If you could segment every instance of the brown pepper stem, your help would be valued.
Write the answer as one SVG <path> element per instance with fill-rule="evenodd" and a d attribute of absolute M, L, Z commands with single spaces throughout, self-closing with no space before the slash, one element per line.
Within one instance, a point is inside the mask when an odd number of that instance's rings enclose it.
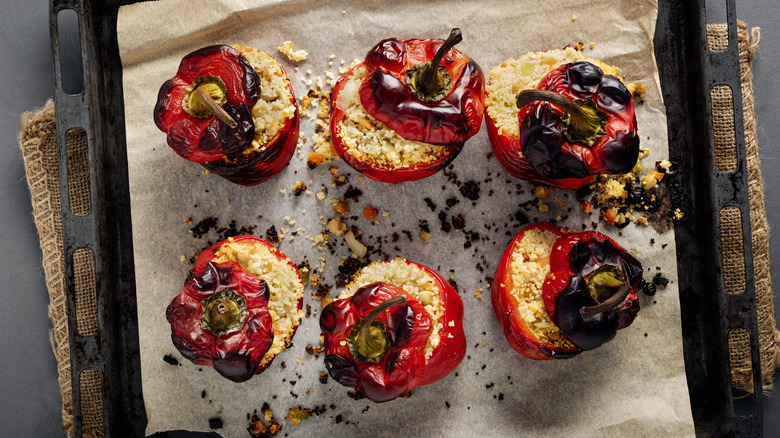
<path fill-rule="evenodd" d="M 433 59 L 423 73 L 420 83 L 421 88 L 427 91 L 433 90 L 437 88 L 436 79 L 439 65 L 447 51 L 448 51 L 457 44 L 462 41 L 462 34 L 459 28 L 453 28 L 448 38 L 440 47 L 437 51 Z"/>
<path fill-rule="evenodd" d="M 584 321 L 588 321 L 600 313 L 614 308 L 624 301 L 630 291 L 630 286 L 627 284 L 623 284 L 617 292 L 607 299 L 599 304 L 592 306 L 584 306 L 580 308 L 580 313 Z"/>
<path fill-rule="evenodd" d="M 222 107 L 215 103 L 205 88 L 199 87 L 194 91 L 201 103 L 209 109 L 214 115 L 231 128 L 236 128 L 237 123 Z"/>
<path fill-rule="evenodd" d="M 384 324 L 374 320 L 387 309 L 393 306 L 406 304 L 406 298 L 402 294 L 391 298 L 383 302 L 376 307 L 368 314 L 366 318 L 360 320 L 353 330 L 347 341 L 350 345 L 350 349 L 357 360 L 367 362 L 379 363 L 390 346 Z"/>

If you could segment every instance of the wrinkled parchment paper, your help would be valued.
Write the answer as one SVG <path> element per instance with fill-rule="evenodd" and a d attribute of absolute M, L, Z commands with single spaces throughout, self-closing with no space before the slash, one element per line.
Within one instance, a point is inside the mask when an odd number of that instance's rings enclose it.
<path fill-rule="evenodd" d="M 533 204 L 533 185 L 511 178 L 491 153 L 485 129 L 469 140 L 451 170 L 417 182 L 388 185 L 361 178 L 340 159 L 331 163 L 348 177 L 348 185 L 336 189 L 327 164 L 310 171 L 305 162 L 311 141 L 306 141 L 283 173 L 258 187 L 239 187 L 175 155 L 151 119 L 159 85 L 175 74 L 180 59 L 192 50 L 215 43 L 253 45 L 281 59 L 300 97 L 309 89 L 300 79 L 326 82 L 326 70 L 337 76 L 342 59 L 348 64 L 383 38 L 444 38 L 452 27 L 461 27 L 465 40 L 457 47 L 477 61 L 485 73 L 506 58 L 583 41 L 586 55 L 620 66 L 627 81 L 646 84 L 646 101 L 636 109 L 643 146 L 651 149 L 648 165 L 667 156 L 665 117 L 652 54 L 655 1 L 625 0 L 532 2 L 504 1 L 209 1 L 145 2 L 120 9 L 119 36 L 123 64 L 144 398 L 149 420 L 147 433 L 170 429 L 209 430 L 208 418 L 221 418 L 223 436 L 246 436 L 247 416 L 267 402 L 283 428 L 279 436 L 692 436 L 693 430 L 682 352 L 673 234 L 633 225 L 621 230 L 599 224 L 599 230 L 617 239 L 644 264 L 648 280 L 658 271 L 673 281 L 651 298 L 640 294 L 642 309 L 635 322 L 608 344 L 569 360 L 533 361 L 516 354 L 505 341 L 490 304 L 489 283 L 504 247 L 523 226 L 514 218 L 518 210 L 533 221 L 556 219 L 575 230 L 598 220 L 581 212 L 573 195 L 557 190 L 545 201 L 551 211 L 541 214 Z M 197 240 L 188 230 L 204 217 L 219 217 L 219 225 L 256 226 L 256 236 L 272 226 L 289 232 L 280 247 L 296 264 L 306 260 L 332 286 L 340 260 L 352 254 L 341 237 L 329 236 L 333 251 L 319 251 L 308 238 L 326 229 L 322 222 L 336 216 L 328 199 L 339 199 L 350 185 L 363 191 L 344 221 L 362 230 L 364 242 L 393 257 L 397 255 L 432 267 L 456 281 L 466 309 L 464 323 L 469 345 L 467 356 L 456 372 L 434 384 L 416 389 L 410 398 L 379 404 L 349 398 L 347 389 L 332 381 L 319 383 L 324 359 L 306 353 L 305 346 L 319 346 L 318 301 L 311 297 L 312 287 L 306 287 L 305 302 L 313 312 L 303 320 L 291 349 L 281 354 L 267 371 L 242 384 L 231 383 L 207 367 L 199 367 L 182 358 L 172 344 L 164 309 L 179 291 L 191 265 L 188 259 L 217 238 L 214 233 Z M 283 418 L 291 407 L 324 407 L 324 412 L 295 425 Z M 309 52 L 307 61 L 288 62 L 275 48 L 287 40 Z M 472 202 L 461 195 L 455 181 L 479 183 L 480 199 Z M 437 215 L 443 211 L 447 221 L 462 214 L 465 230 L 443 232 Z M 363 208 L 369 204 L 381 211 L 373 225 L 362 216 Z M 426 220 L 432 232 L 429 243 L 419 238 L 419 221 Z M 300 135 L 312 138 L 314 121 L 304 116 Z M 298 197 L 292 196 L 295 181 L 305 182 L 309 191 Z M 166 354 L 180 360 L 177 367 L 162 360 Z M 444 201 L 451 197 L 460 201 L 449 209 Z M 426 196 L 436 204 L 435 211 L 425 204 Z M 315 197 L 326 186 L 326 200 Z M 464 249 L 468 236 L 477 242 Z"/>

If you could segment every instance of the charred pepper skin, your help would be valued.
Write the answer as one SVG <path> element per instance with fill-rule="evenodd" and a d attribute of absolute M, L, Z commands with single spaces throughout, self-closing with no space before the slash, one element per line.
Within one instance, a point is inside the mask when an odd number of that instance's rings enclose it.
<path fill-rule="evenodd" d="M 638 292 L 642 285 L 642 277 L 643 271 L 640 263 L 623 248 L 606 235 L 593 231 L 563 235 L 555 243 L 553 252 L 550 259 L 550 271 L 543 286 L 543 298 L 545 306 L 553 321 L 573 343 L 584 350 L 589 350 L 597 347 L 614 338 L 617 330 L 627 327 L 633 322 L 639 310 Z M 616 303 L 588 318 L 583 316 L 581 309 L 598 305 L 592 291 L 597 273 L 612 269 L 611 277 L 618 277 L 618 283 L 623 282 L 628 294 Z"/>
<path fill-rule="evenodd" d="M 497 267 L 491 287 L 491 297 L 493 309 L 505 337 L 512 348 L 520 354 L 528 358 L 538 360 L 546 360 L 573 357 L 582 351 L 578 348 L 563 348 L 540 341 L 530 328 L 527 322 L 519 311 L 519 304 L 512 292 L 512 286 L 510 279 L 512 256 L 515 247 L 531 230 L 538 230 L 550 232 L 557 236 L 562 236 L 570 232 L 567 228 L 544 222 L 540 222 L 528 226 L 516 235 L 507 247 Z"/>
<path fill-rule="evenodd" d="M 423 63 L 432 61 L 436 52 L 446 41 L 439 39 L 413 39 L 404 41 L 392 38 L 382 41 L 369 51 L 364 61 L 351 69 L 338 80 L 332 94 L 330 130 L 334 148 L 341 158 L 365 176 L 378 181 L 392 183 L 417 180 L 430 176 L 450 164 L 461 151 L 466 140 L 478 132 L 481 126 L 484 110 L 484 75 L 476 63 L 458 50 L 450 48 L 440 64 L 451 81 L 451 88 L 439 99 L 432 101 L 422 101 L 408 83 L 407 74 L 411 74 Z M 359 93 L 361 103 L 369 114 L 384 123 L 405 139 L 438 145 L 446 150 L 439 159 L 402 168 L 384 167 L 368 160 L 361 160 L 351 154 L 343 139 L 340 127 L 347 115 L 337 107 L 338 98 L 348 80 L 362 67 L 368 68 L 369 73 L 360 86 Z"/>
<path fill-rule="evenodd" d="M 168 143 L 175 152 L 189 161 L 200 163 L 219 159 L 225 155 L 241 151 L 251 144 L 254 134 L 254 125 L 250 110 L 257 100 L 260 92 L 260 85 L 256 72 L 238 50 L 224 45 L 213 45 L 194 51 L 183 58 L 175 76 L 163 84 L 159 91 L 157 102 L 154 109 L 154 121 L 159 129 L 168 134 Z M 186 111 L 183 105 L 193 90 L 189 89 L 200 78 L 220 78 L 225 87 L 224 96 L 226 101 L 223 107 L 237 123 L 237 127 L 231 128 L 215 116 L 197 118 Z"/>
<path fill-rule="evenodd" d="M 466 341 L 462 326 L 463 306 L 456 290 L 439 275 L 429 268 L 411 262 L 407 262 L 423 269 L 435 279 L 444 311 L 440 319 L 440 342 L 426 362 L 423 350 L 433 329 L 430 317 L 420 302 L 399 287 L 386 283 L 375 283 L 361 287 L 352 297 L 334 301 L 323 310 L 320 317 L 320 326 L 324 336 L 326 352 L 325 365 L 331 377 L 343 385 L 354 389 L 374 402 L 385 402 L 407 394 L 418 386 L 433 383 L 454 371 L 463 359 L 466 351 Z M 394 297 L 405 297 L 405 303 L 394 305 L 382 311 L 375 321 L 379 321 L 385 329 L 389 346 L 378 362 L 366 361 L 353 351 L 354 342 L 349 339 L 358 330 L 358 326 L 371 311 Z"/>
<path fill-rule="evenodd" d="M 193 270 L 198 269 L 205 265 L 212 262 L 217 257 L 216 254 L 224 244 L 228 243 L 230 239 L 238 243 L 248 243 L 265 246 L 276 258 L 287 263 L 294 268 L 300 282 L 300 274 L 295 264 L 284 254 L 271 243 L 261 238 L 248 235 L 239 235 L 217 242 L 203 250 L 197 258 L 194 264 Z M 257 374 L 261 373 L 270 366 L 273 361 L 273 359 L 257 367 L 256 372 Z M 286 349 L 290 346 L 300 324 L 294 328 L 290 335 L 289 340 L 285 346 Z M 297 302 L 297 310 L 303 309 L 303 296 Z"/>
<path fill-rule="evenodd" d="M 628 173 L 635 165 L 639 151 L 639 139 L 632 95 L 618 78 L 605 74 L 596 66 L 584 60 L 560 66 L 546 75 L 538 84 L 537 89 L 554 92 L 579 105 L 584 104 L 596 109 L 595 113 L 606 120 L 600 133 L 591 138 L 584 139 L 572 134 L 575 122 L 569 122 L 571 114 L 555 104 L 539 100 L 521 106 L 518 116 L 521 137 L 517 138 L 502 133 L 492 119 L 487 120 L 488 134 L 497 157 L 513 176 L 536 183 L 566 189 L 576 189 L 587 184 L 593 175 Z"/>
<path fill-rule="evenodd" d="M 235 382 L 244 382 L 254 375 L 263 356 L 273 343 L 274 336 L 272 318 L 268 308 L 268 288 L 266 282 L 250 273 L 234 262 L 216 263 L 208 262 L 193 269 L 185 282 L 182 292 L 172 300 L 166 311 L 166 317 L 171 325 L 173 343 L 183 356 L 196 364 L 211 366 L 222 376 Z M 219 322 L 220 306 L 224 309 L 232 305 L 237 309 L 229 323 Z M 222 299 L 224 303 L 215 302 L 215 298 Z"/>
<path fill-rule="evenodd" d="M 255 185 L 264 182 L 281 172 L 289 163 L 295 151 L 300 128 L 299 111 L 292 86 L 283 67 L 277 63 L 285 79 L 285 87 L 295 111 L 273 138 L 266 142 L 258 152 L 250 149 L 255 136 L 255 127 L 252 109 L 260 95 L 260 82 L 256 72 L 239 50 L 225 45 L 215 45 L 198 50 L 186 56 L 181 62 L 176 76 L 162 85 L 154 112 L 154 118 L 158 128 L 167 133 L 169 146 L 181 156 L 234 183 L 245 186 Z M 236 123 L 236 127 L 231 127 L 218 117 L 208 114 L 203 117 L 197 117 L 186 110 L 187 102 L 196 84 L 204 81 L 217 83 L 221 81 L 225 88 L 223 109 Z"/>
<path fill-rule="evenodd" d="M 438 39 L 416 39 L 403 41 L 396 39 L 385 39 L 369 51 L 364 62 L 371 73 L 359 88 L 361 102 L 369 114 L 386 124 L 401 136 L 409 140 L 439 145 L 447 145 L 464 142 L 479 131 L 484 110 L 484 76 L 478 64 L 456 49 L 449 50 L 442 63 L 452 81 L 452 89 L 443 99 L 432 102 L 423 102 L 416 98 L 407 83 L 407 74 L 412 67 L 432 59 L 445 41 Z"/>

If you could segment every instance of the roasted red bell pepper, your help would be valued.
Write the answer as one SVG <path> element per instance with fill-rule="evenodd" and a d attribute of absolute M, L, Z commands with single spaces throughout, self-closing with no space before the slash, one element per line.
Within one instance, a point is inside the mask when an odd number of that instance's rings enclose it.
<path fill-rule="evenodd" d="M 394 38 L 383 40 L 369 51 L 363 63 L 359 64 L 340 78 L 333 90 L 331 113 L 331 133 L 335 149 L 344 160 L 354 168 L 372 179 L 387 182 L 411 181 L 427 177 L 449 164 L 461 150 L 465 141 L 479 131 L 484 110 L 484 75 L 476 62 L 452 47 L 463 39 L 459 29 L 454 29 L 448 39 L 415 39 L 402 41 Z M 345 84 L 355 72 L 364 67 L 369 70 L 359 89 L 360 102 L 369 114 L 385 124 L 403 138 L 440 146 L 447 150 L 439 159 L 426 163 L 391 169 L 351 155 L 343 140 L 339 127 L 346 115 L 336 104 Z"/>
<path fill-rule="evenodd" d="M 295 106 L 295 113 L 269 142 L 263 145 L 259 152 L 251 148 L 255 135 L 255 126 L 251 110 L 260 95 L 260 82 L 256 71 L 239 50 L 223 45 L 215 45 L 200 49 L 187 55 L 182 59 L 176 76 L 164 83 L 159 92 L 154 112 L 154 120 L 159 129 L 168 134 L 168 143 L 177 154 L 190 161 L 200 164 L 210 171 L 240 185 L 255 185 L 267 180 L 281 171 L 289 162 L 294 152 L 297 141 L 299 128 L 298 109 L 289 79 L 285 81 L 291 104 Z M 285 76 L 284 69 L 279 66 Z"/>
<path fill-rule="evenodd" d="M 429 268 L 410 262 L 405 262 L 423 269 L 435 279 L 444 312 L 439 321 L 440 342 L 426 361 L 423 350 L 433 330 L 431 317 L 419 301 L 399 287 L 388 283 L 374 283 L 361 287 L 351 297 L 334 301 L 323 310 L 320 319 L 320 326 L 324 335 L 326 352 L 325 365 L 331 377 L 343 385 L 354 389 L 374 402 L 385 402 L 407 394 L 418 386 L 432 383 L 448 375 L 461 363 L 466 351 L 465 336 L 462 328 L 463 306 L 457 292 L 437 273 Z"/>
<path fill-rule="evenodd" d="M 580 349 L 570 343 L 564 343 L 557 345 L 551 342 L 546 342 L 536 335 L 529 321 L 525 318 L 520 310 L 520 303 L 518 298 L 513 292 L 514 286 L 511 273 L 512 265 L 512 259 L 515 249 L 528 234 L 535 230 L 550 233 L 557 238 L 571 232 L 568 229 L 545 222 L 541 222 L 527 226 L 515 236 L 506 249 L 497 267 L 491 287 L 491 296 L 493 308 L 499 323 L 508 342 L 517 352 L 529 358 L 540 360 L 571 357 L 579 353 Z M 544 266 L 549 264 L 549 259 L 544 259 L 539 262 Z"/>
<path fill-rule="evenodd" d="M 249 379 L 255 374 L 263 356 L 273 343 L 274 334 L 271 314 L 268 309 L 268 287 L 265 281 L 253 275 L 234 262 L 215 263 L 207 262 L 194 268 L 186 280 L 182 292 L 170 302 L 165 315 L 171 326 L 173 343 L 183 356 L 196 364 L 212 366 L 221 375 L 235 382 L 241 382 Z"/>
<path fill-rule="evenodd" d="M 632 95 L 619 79 L 610 75 L 604 75 L 600 68 L 586 61 L 579 61 L 561 66 L 546 75 L 535 90 L 523 90 L 517 95 L 518 119 L 521 137 L 517 138 L 499 131 L 494 121 L 488 118 L 488 133 L 496 155 L 508 171 L 516 177 L 533 182 L 565 189 L 575 189 L 586 185 L 593 175 L 627 173 L 635 166 L 638 157 L 639 139 Z"/>
<path fill-rule="evenodd" d="M 583 350 L 593 349 L 612 339 L 618 330 L 631 325 L 639 310 L 637 291 L 642 287 L 642 266 L 633 256 L 607 236 L 595 231 L 565 234 L 555 242 L 550 258 L 550 271 L 543 286 L 543 297 L 546 308 L 552 320 L 573 343 Z"/>
<path fill-rule="evenodd" d="M 492 301 L 495 314 L 510 345 L 521 354 L 527 357 L 540 360 L 571 357 L 583 351 L 597 347 L 615 336 L 616 330 L 630 325 L 639 310 L 637 292 L 642 282 L 642 268 L 638 261 L 608 237 L 595 231 L 572 233 L 568 229 L 547 223 L 536 223 L 525 228 L 515 237 L 507 248 L 496 271 L 492 286 Z M 553 341 L 542 341 L 531 326 L 534 322 L 525 317 L 513 289 L 532 285 L 514 285 L 512 277 L 512 257 L 517 246 L 531 231 L 540 231 L 551 233 L 555 239 L 549 250 L 549 258 L 543 258 L 537 263 L 548 268 L 541 286 L 541 296 L 544 309 L 552 322 L 560 331 L 562 337 Z"/>

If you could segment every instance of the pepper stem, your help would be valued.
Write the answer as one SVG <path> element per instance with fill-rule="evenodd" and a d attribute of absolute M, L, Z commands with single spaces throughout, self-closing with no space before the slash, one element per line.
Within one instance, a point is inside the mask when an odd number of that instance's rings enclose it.
<path fill-rule="evenodd" d="M 222 336 L 240 329 L 248 313 L 245 298 L 230 289 L 222 289 L 207 299 L 202 302 L 202 312 L 200 318 L 202 326 L 209 330 L 217 336 Z"/>
<path fill-rule="evenodd" d="M 616 265 L 602 265 L 593 272 L 588 278 L 588 286 L 591 296 L 598 304 L 593 306 L 584 306 L 580 308 L 580 314 L 585 321 L 590 320 L 598 314 L 612 309 L 621 304 L 626 298 L 630 291 L 630 287 L 627 283 L 621 270 Z"/>
<path fill-rule="evenodd" d="M 430 92 L 441 87 L 441 81 L 436 80 L 438 75 L 435 74 L 438 70 L 439 65 L 447 51 L 448 51 L 457 44 L 462 41 L 462 34 L 459 28 L 453 28 L 449 36 L 437 51 L 434 57 L 423 73 L 419 84 L 421 89 Z"/>
<path fill-rule="evenodd" d="M 572 100 L 558 93 L 548 90 L 528 89 L 520 92 L 516 98 L 516 105 L 520 110 L 527 104 L 537 101 L 545 101 L 553 104 L 565 111 L 568 116 L 563 120 L 565 125 L 563 132 L 569 142 L 585 143 L 589 148 L 602 136 L 606 134 L 605 127 L 609 118 L 609 114 L 599 110 L 594 102 L 587 99 L 579 100 Z"/>
<path fill-rule="evenodd" d="M 386 333 L 384 324 L 374 320 L 387 309 L 394 306 L 406 304 L 406 297 L 403 295 L 397 295 L 383 302 L 373 309 L 365 318 L 361 319 L 352 331 L 348 339 L 350 349 L 357 360 L 367 362 L 379 363 L 389 348 L 390 342 Z"/>
<path fill-rule="evenodd" d="M 194 92 L 196 96 L 202 104 L 210 110 L 214 115 L 231 128 L 236 128 L 237 122 L 220 106 L 213 100 L 205 87 L 197 87 Z"/>

